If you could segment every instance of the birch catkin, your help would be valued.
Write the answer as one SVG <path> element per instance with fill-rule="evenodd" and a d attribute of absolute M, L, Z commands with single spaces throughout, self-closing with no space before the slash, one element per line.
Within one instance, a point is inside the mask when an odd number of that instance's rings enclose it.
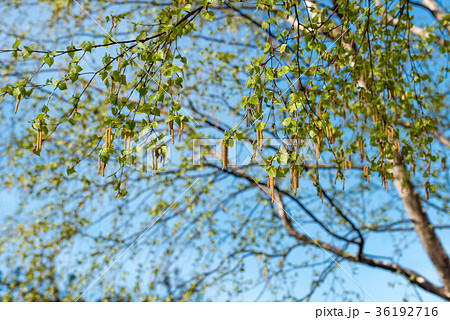
<path fill-rule="evenodd" d="M 154 171 L 156 166 L 155 161 L 155 156 L 154 151 L 153 149 L 151 153 L 152 159 L 152 168 Z"/>
<path fill-rule="evenodd" d="M 299 178 L 300 174 L 298 170 L 294 167 L 293 170 L 293 179 L 292 188 L 294 192 L 295 197 L 296 196 L 298 187 L 299 185 Z"/>
<path fill-rule="evenodd" d="M 294 187 L 293 180 L 293 168 L 291 165 L 290 170 L 290 181 L 291 189 L 292 191 Z"/>
<path fill-rule="evenodd" d="M 322 204 L 323 202 L 323 193 L 321 188 L 319 187 L 318 186 L 317 192 L 317 196 L 319 196 L 321 200 Z"/>
<path fill-rule="evenodd" d="M 370 183 L 369 172 L 369 168 L 368 166 L 364 166 L 363 173 L 364 176 L 367 182 Z"/>
<path fill-rule="evenodd" d="M 101 170 L 102 175 L 104 178 L 104 173 L 106 165 L 106 164 L 107 163 L 103 162 Z"/>
<path fill-rule="evenodd" d="M 424 183 L 424 187 L 426 198 L 428 201 L 429 199 L 429 188 L 430 184 L 429 181 L 427 181 Z"/>
<path fill-rule="evenodd" d="M 110 95 L 111 94 L 113 93 L 115 89 L 115 85 L 113 80 L 111 77 Z"/>
<path fill-rule="evenodd" d="M 360 157 L 360 161 L 363 162 L 364 158 L 364 149 L 363 142 L 362 138 L 359 138 L 358 141 L 358 149 Z"/>
<path fill-rule="evenodd" d="M 263 145 L 263 131 L 261 130 L 256 129 L 257 135 L 257 145 L 259 145 L 260 149 L 260 151 L 262 151 Z"/>
<path fill-rule="evenodd" d="M 222 166 L 222 170 L 226 170 L 228 167 L 228 149 L 225 143 L 224 139 L 222 139 L 221 142 L 220 146 L 221 150 L 220 157 L 221 155 Z"/>
<path fill-rule="evenodd" d="M 228 150 L 227 146 L 224 145 L 224 164 L 226 170 L 228 167 Z"/>
<path fill-rule="evenodd" d="M 18 110 L 19 104 L 21 99 L 20 94 L 16 99 L 16 103 L 14 113 L 16 114 Z"/>
<path fill-rule="evenodd" d="M 224 167 L 223 157 L 224 159 L 224 147 L 223 138 L 220 142 L 220 159 L 222 163 L 222 171 Z"/>
<path fill-rule="evenodd" d="M 316 158 L 317 160 L 320 156 L 321 152 L 322 136 L 322 131 L 318 131 L 320 132 L 317 135 L 317 140 L 315 146 L 315 152 Z"/>
<path fill-rule="evenodd" d="M 131 143 L 132 131 L 128 130 L 129 131 L 125 131 L 124 138 L 124 149 L 130 149 L 131 147 Z"/>
<path fill-rule="evenodd" d="M 100 154 L 99 152 L 98 159 L 98 174 L 102 174 L 100 175 L 104 176 L 104 171 L 106 166 L 106 162 L 103 162 L 101 159 Z"/>
<path fill-rule="evenodd" d="M 180 125 L 178 130 L 179 140 L 178 138 L 179 142 L 181 142 L 181 138 L 183 131 L 184 127 L 184 123 L 182 122 L 180 122 Z"/>
<path fill-rule="evenodd" d="M 246 111 L 246 126 L 249 127 L 250 125 L 250 120 L 249 109 L 247 106 Z"/>
<path fill-rule="evenodd" d="M 268 182 L 270 190 L 271 201 L 273 204 L 274 200 L 274 177 L 269 176 Z"/>
<path fill-rule="evenodd" d="M 111 145 L 111 127 L 108 127 L 105 131 L 105 137 L 106 145 L 106 149 L 110 149 L 109 148 Z"/>
<path fill-rule="evenodd" d="M 154 169 L 157 170 L 158 168 L 158 161 L 159 153 L 158 149 L 154 149 L 154 153 L 155 165 Z"/>
<path fill-rule="evenodd" d="M 172 120 L 168 122 L 168 127 L 169 133 L 171 136 L 172 140 L 172 144 L 174 144 L 174 135 L 173 124 L 173 120 Z"/>
<path fill-rule="evenodd" d="M 42 130 L 40 129 L 38 129 L 36 137 L 36 147 L 35 149 L 37 152 L 41 150 L 42 142 Z"/>

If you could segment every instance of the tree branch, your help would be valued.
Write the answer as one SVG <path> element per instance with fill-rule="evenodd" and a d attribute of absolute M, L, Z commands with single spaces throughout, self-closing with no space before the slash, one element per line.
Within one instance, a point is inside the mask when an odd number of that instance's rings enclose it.
<path fill-rule="evenodd" d="M 425 8 L 429 10 L 439 23 L 440 22 L 441 22 L 447 14 L 439 7 L 435 0 L 421 0 L 421 2 Z M 445 24 L 444 26 L 449 33 L 450 31 L 450 26 L 449 24 Z"/>

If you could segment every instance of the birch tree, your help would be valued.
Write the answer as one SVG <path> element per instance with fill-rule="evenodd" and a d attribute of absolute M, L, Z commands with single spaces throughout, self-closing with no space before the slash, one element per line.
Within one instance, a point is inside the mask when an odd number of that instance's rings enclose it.
<path fill-rule="evenodd" d="M 446 164 L 449 153 L 448 75 L 450 16 L 436 0 L 404 1 L 359 0 L 303 1 L 95 1 L 0 1 L 6 22 L 1 32 L 0 68 L 2 73 L 0 92 L 2 133 L 0 183 L 19 198 L 18 212 L 2 217 L 0 293 L 4 301 L 132 301 L 240 300 L 249 294 L 253 299 L 307 301 L 313 299 L 370 300 L 383 299 L 360 284 L 358 272 L 369 272 L 391 279 L 397 299 L 415 300 L 434 296 L 450 302 L 449 232 L 449 172 Z M 416 268 L 407 247 L 419 244 L 417 252 L 429 261 L 429 268 Z"/>

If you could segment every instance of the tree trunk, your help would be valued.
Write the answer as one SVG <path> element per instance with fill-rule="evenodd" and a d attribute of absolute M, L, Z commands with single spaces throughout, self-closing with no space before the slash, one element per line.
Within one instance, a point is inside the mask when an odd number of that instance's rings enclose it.
<path fill-rule="evenodd" d="M 395 165 L 392 171 L 394 175 L 394 185 L 403 203 L 404 208 L 407 213 L 424 248 L 429 257 L 436 269 L 443 284 L 444 289 L 447 295 L 450 295 L 450 260 L 439 239 L 421 203 L 420 197 L 414 189 L 413 185 L 409 179 L 401 155 L 396 152 L 395 156 L 396 158 Z"/>

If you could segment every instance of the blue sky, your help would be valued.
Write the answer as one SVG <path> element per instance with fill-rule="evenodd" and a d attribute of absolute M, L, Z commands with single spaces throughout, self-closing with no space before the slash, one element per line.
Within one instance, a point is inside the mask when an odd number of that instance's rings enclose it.
<path fill-rule="evenodd" d="M 393 275 L 388 272 L 373 269 L 368 267 L 358 266 L 358 272 L 353 275 L 354 264 L 346 262 L 342 262 L 342 267 L 351 274 L 354 279 L 378 301 L 395 301 L 400 297 L 399 292 L 408 291 L 410 299 L 414 299 L 413 289 L 402 286 L 396 286 L 392 288 L 389 283 L 399 280 L 399 277 Z M 416 270 L 428 276 L 428 278 L 438 283 L 438 278 L 436 273 L 429 260 L 424 253 L 420 243 L 414 235 L 404 239 L 410 243 L 399 262 L 403 262 L 407 266 L 413 266 L 412 269 Z M 13 215 L 18 208 L 18 204 L 20 191 L 13 188 L 10 191 L 4 190 L 0 192 L 0 201 L 2 209 L 1 213 L 2 217 Z M 386 255 L 386 246 L 392 246 L 393 241 L 387 233 L 381 233 L 377 235 L 370 237 L 367 242 L 367 251 L 376 254 Z M 350 289 L 359 291 L 363 301 L 371 301 L 370 297 L 365 294 L 351 278 L 341 269 L 334 271 L 340 276 L 347 279 L 345 286 Z M 328 292 L 330 286 L 334 286 L 333 278 L 329 278 L 323 286 L 312 299 L 314 301 L 323 301 L 323 294 Z M 258 295 L 260 288 L 256 288 L 237 297 L 236 300 L 254 300 Z M 247 272 L 250 277 L 260 272 L 255 258 L 247 262 L 248 267 Z M 304 287 L 295 288 L 300 292 L 306 291 L 309 287 L 311 276 L 311 271 L 305 270 L 305 278 Z M 449 252 L 450 236 L 448 232 L 439 232 L 442 241 Z M 434 296 L 419 290 L 422 296 L 425 301 L 441 301 Z M 429 21 L 426 14 L 418 13 L 416 19 L 423 16 L 424 21 Z M 269 293 L 262 296 L 261 300 L 270 300 Z M 305 229 L 310 232 L 314 231 L 309 229 L 311 227 L 305 226 Z M 301 256 L 303 253 L 300 249 L 297 255 Z M 324 259 L 328 258 L 326 254 L 322 252 Z M 129 269 L 133 269 L 133 265 L 128 264 Z M 234 119 L 224 119 L 231 122 Z M 181 264 L 189 263 L 183 261 L 182 260 Z M 127 260 L 127 255 L 122 258 Z M 216 299 L 221 299 L 220 294 Z M 93 293 L 96 290 L 94 286 Z M 6 47 L 10 47 L 9 43 Z"/>

